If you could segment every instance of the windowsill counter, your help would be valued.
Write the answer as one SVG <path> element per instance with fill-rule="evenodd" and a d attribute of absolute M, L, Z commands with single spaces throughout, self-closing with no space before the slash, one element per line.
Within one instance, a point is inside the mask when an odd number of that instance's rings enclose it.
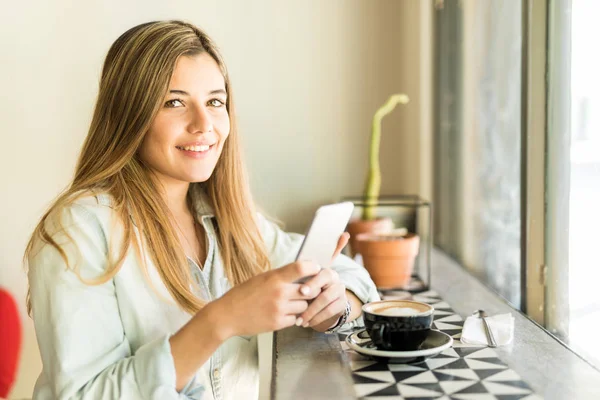
<path fill-rule="evenodd" d="M 589 364 L 534 322 L 516 310 L 442 252 L 434 249 L 432 256 L 432 289 L 464 319 L 477 309 L 485 309 L 490 316 L 510 312 L 515 318 L 515 335 L 511 344 L 494 349 L 500 359 L 519 375 L 537 394 L 545 399 L 600 399 L 600 372 Z M 348 356 L 342 349 L 340 342 L 335 335 L 326 335 L 302 328 L 292 327 L 274 334 L 273 356 L 272 397 L 277 400 L 294 399 L 356 399 Z"/>

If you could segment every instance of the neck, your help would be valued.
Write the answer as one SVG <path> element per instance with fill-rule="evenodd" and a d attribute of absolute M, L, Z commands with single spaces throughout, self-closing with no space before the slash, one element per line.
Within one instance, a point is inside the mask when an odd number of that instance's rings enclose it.
<path fill-rule="evenodd" d="M 191 213 L 188 204 L 187 197 L 189 186 L 189 184 L 184 187 L 178 187 L 177 190 L 173 190 L 168 193 L 166 199 L 167 204 L 173 215 L 177 216 Z"/>
<path fill-rule="evenodd" d="M 162 179 L 160 183 L 163 190 L 163 198 L 172 214 L 175 217 L 191 213 L 188 207 L 187 197 L 190 184 L 186 182 L 166 182 Z"/>

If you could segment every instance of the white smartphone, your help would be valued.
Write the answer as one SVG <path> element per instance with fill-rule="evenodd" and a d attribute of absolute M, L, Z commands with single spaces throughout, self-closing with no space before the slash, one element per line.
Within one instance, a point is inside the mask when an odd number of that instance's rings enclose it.
<path fill-rule="evenodd" d="M 316 212 L 299 251 L 295 261 L 311 261 L 316 263 L 322 267 L 329 267 L 340 237 L 344 231 L 351 217 L 354 206 L 353 202 L 341 202 L 322 206 L 318 208 Z M 308 279 L 308 277 L 297 282 L 302 283 Z"/>

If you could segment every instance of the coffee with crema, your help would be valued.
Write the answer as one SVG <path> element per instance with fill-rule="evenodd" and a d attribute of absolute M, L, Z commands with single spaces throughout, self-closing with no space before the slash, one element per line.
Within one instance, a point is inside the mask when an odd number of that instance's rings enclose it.
<path fill-rule="evenodd" d="M 369 311 L 374 314 L 390 316 L 411 316 L 419 314 L 430 311 L 431 307 L 425 304 L 413 302 L 403 301 L 384 303 L 376 307 L 371 307 Z"/>
<path fill-rule="evenodd" d="M 383 315 L 394 316 L 406 316 L 419 314 L 419 311 L 413 308 L 403 307 L 391 307 L 386 309 L 377 311 L 377 314 Z"/>
<path fill-rule="evenodd" d="M 431 305 L 421 302 L 405 300 L 385 300 L 365 304 L 362 308 L 365 326 L 373 342 L 381 350 L 417 350 L 426 337 L 431 327 L 433 320 L 434 309 Z"/>

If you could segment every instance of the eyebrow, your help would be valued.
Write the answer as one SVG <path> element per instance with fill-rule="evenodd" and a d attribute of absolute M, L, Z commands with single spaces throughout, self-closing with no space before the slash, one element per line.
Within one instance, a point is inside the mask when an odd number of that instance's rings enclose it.
<path fill-rule="evenodd" d="M 183 95 L 190 96 L 190 94 L 183 90 L 173 89 L 169 91 L 169 93 L 174 94 L 178 94 Z M 209 96 L 210 95 L 218 94 L 227 95 L 227 92 L 225 90 L 221 89 L 217 89 L 209 92 Z"/>

